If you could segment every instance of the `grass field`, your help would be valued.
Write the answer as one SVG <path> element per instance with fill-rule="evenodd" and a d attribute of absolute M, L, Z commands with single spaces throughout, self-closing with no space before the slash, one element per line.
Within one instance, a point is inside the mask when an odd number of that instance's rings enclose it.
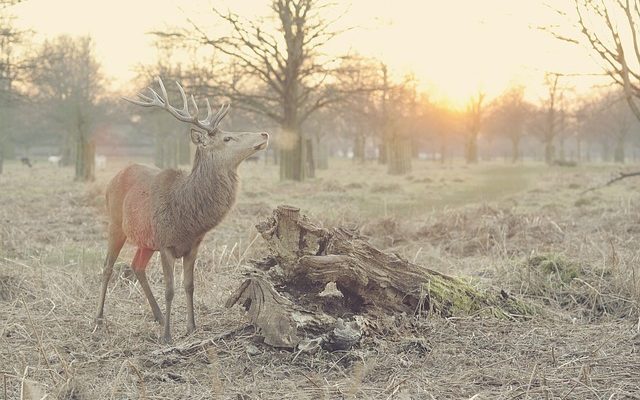
<path fill-rule="evenodd" d="M 102 187 L 128 160 L 109 160 L 108 170 L 99 171 L 95 184 L 72 183 L 73 170 L 54 168 L 40 161 L 31 169 L 9 162 L 0 178 L 0 374 L 4 375 L 0 394 L 10 399 L 19 398 L 21 381 L 33 391 L 41 390 L 54 398 L 83 399 L 105 398 L 192 399 L 351 399 L 517 399 L 640 399 L 640 181 L 632 178 L 584 195 L 581 191 L 605 181 L 622 168 L 608 164 L 570 168 L 492 163 L 474 167 L 417 162 L 409 177 L 391 177 L 377 164 L 356 165 L 345 160 L 332 160 L 331 168 L 305 183 L 277 182 L 277 166 L 247 163 L 241 167 L 242 187 L 236 207 L 222 224 L 206 236 L 196 267 L 195 303 L 198 331 L 187 337 L 184 296 L 179 283 L 174 301 L 173 334 L 176 346 L 223 335 L 201 352 L 185 355 L 161 352 L 160 329 L 153 321 L 141 288 L 124 274 L 133 255 L 131 246 L 123 249 L 108 293 L 104 326 L 96 328 L 93 320 L 98 298 L 106 236 Z M 358 227 L 377 246 L 444 273 L 462 276 L 479 286 L 494 286 L 539 305 L 540 314 L 522 323 L 476 317 L 449 319 L 396 315 L 378 323 L 382 328 L 348 352 L 305 354 L 273 349 L 260 343 L 240 308 L 224 309 L 224 301 L 242 280 L 246 264 L 266 251 L 253 226 L 281 203 L 299 206 L 304 213 L 328 226 L 340 224 Z M 148 271 L 155 297 L 163 298 L 162 276 L 156 255 Z"/>

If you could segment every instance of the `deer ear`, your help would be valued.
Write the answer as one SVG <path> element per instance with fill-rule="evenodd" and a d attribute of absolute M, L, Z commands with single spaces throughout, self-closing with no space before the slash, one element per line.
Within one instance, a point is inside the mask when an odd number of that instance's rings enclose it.
<path fill-rule="evenodd" d="M 202 132 L 198 130 L 192 128 L 190 133 L 191 141 L 196 145 L 200 145 L 204 144 L 204 138 L 205 134 Z"/>

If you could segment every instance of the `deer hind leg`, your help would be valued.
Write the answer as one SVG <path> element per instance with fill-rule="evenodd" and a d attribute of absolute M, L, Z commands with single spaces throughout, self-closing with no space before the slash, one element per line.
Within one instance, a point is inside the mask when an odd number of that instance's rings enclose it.
<path fill-rule="evenodd" d="M 109 231 L 108 240 L 108 248 L 106 257 L 103 268 L 103 279 L 100 298 L 96 318 L 96 322 L 100 323 L 103 317 L 104 307 L 107 289 L 113 271 L 113 267 L 126 240 L 126 236 L 120 231 Z"/>
<path fill-rule="evenodd" d="M 166 307 L 165 311 L 166 317 L 164 321 L 164 334 L 163 339 L 165 343 L 171 343 L 170 321 L 171 319 L 171 305 L 174 295 L 174 270 L 175 257 L 171 254 L 170 250 L 165 248 L 160 251 L 163 270 L 165 283 L 165 297 Z"/>
<path fill-rule="evenodd" d="M 138 248 L 133 260 L 131 266 L 147 298 L 156 322 L 163 325 L 164 318 L 156 300 L 151 290 L 149 283 L 147 279 L 145 270 L 150 259 L 154 252 L 153 250 L 142 248 Z"/>

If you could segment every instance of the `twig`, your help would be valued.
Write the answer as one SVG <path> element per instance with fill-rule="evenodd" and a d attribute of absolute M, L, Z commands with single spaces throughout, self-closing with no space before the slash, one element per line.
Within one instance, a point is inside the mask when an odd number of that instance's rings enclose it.
<path fill-rule="evenodd" d="M 619 175 L 614 178 L 610 179 L 609 181 L 604 184 L 592 187 L 583 191 L 579 194 L 583 195 L 591 191 L 595 191 L 596 190 L 610 185 L 620 180 L 627 178 L 636 176 L 640 176 L 640 171 L 639 171 L 628 173 L 620 172 Z"/>
<path fill-rule="evenodd" d="M 196 342 L 194 342 L 179 346 L 174 346 L 163 349 L 160 349 L 152 352 L 152 355 L 157 356 L 166 355 L 174 352 L 183 355 L 190 354 L 197 350 L 202 348 L 213 344 L 217 341 L 227 338 L 245 330 L 249 326 L 242 326 L 242 327 L 234 329 L 224 333 L 216 335 L 214 337 Z"/>

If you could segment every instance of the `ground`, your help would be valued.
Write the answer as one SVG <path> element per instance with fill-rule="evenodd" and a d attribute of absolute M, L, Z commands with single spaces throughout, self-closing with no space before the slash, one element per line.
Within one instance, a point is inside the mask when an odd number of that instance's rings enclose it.
<path fill-rule="evenodd" d="M 206 237 L 196 268 L 196 318 L 199 328 L 192 336 L 186 336 L 185 299 L 179 283 L 174 301 L 173 334 L 177 346 L 211 338 L 219 338 L 193 354 L 166 353 L 140 286 L 123 274 L 134 253 L 130 246 L 123 250 L 107 295 L 104 326 L 94 326 L 105 247 L 105 223 L 102 187 L 128 160 L 111 160 L 93 184 L 72 183 L 72 170 L 55 168 L 40 160 L 32 169 L 9 162 L 0 178 L 0 368 L 4 398 L 18 398 L 21 380 L 33 391 L 43 390 L 55 398 L 145 398 L 313 399 L 320 398 L 409 399 L 514 398 L 607 399 L 640 398 L 640 280 L 638 238 L 640 231 L 640 179 L 628 179 L 604 189 L 582 194 L 583 190 L 605 181 L 622 167 L 603 165 L 570 168 L 489 163 L 473 167 L 418 162 L 408 177 L 390 177 L 376 164 L 357 165 L 345 160 L 332 160 L 330 171 L 318 171 L 318 178 L 302 183 L 278 183 L 276 166 L 248 163 L 241 167 L 242 189 L 235 209 L 222 224 Z M 464 277 L 479 287 L 494 286 L 534 304 L 540 312 L 534 318 L 512 321 L 475 316 L 451 319 L 397 315 L 378 321 L 378 328 L 356 348 L 346 352 L 306 354 L 273 349 L 260 343 L 240 308 L 224 309 L 224 302 L 241 281 L 248 262 L 266 251 L 253 226 L 280 204 L 293 204 L 326 226 L 339 224 L 357 227 L 377 246 L 444 273 Z M 149 270 L 151 285 L 162 307 L 163 289 L 159 260 L 154 256 Z"/>

